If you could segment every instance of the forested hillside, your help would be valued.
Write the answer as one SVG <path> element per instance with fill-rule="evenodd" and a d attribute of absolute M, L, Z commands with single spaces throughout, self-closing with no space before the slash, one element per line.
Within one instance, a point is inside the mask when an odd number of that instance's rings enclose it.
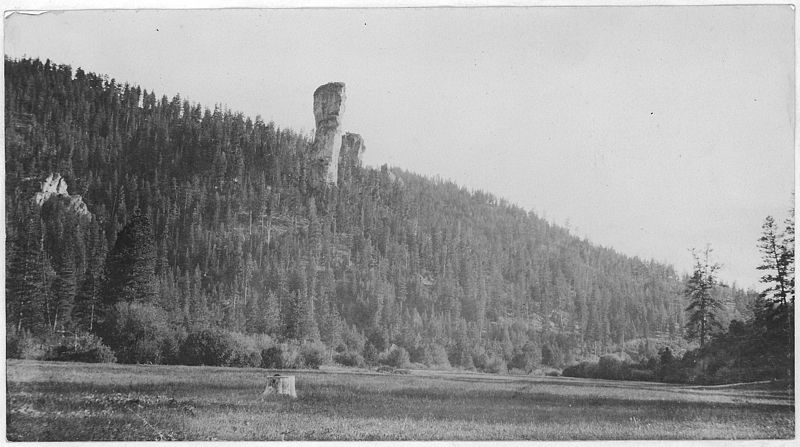
<path fill-rule="evenodd" d="M 27 59 L 5 60 L 7 327 L 15 331 L 101 332 L 117 303 L 139 303 L 183 339 L 197 328 L 214 328 L 240 334 L 267 334 L 274 340 L 319 340 L 328 348 L 372 357 L 394 345 L 407 349 L 413 363 L 472 367 L 493 358 L 516 364 L 524 353 L 529 361 L 559 365 L 576 356 L 608 352 L 635 338 L 682 339 L 685 303 L 682 280 L 670 266 L 622 255 L 571 235 L 568 231 L 491 195 L 396 169 L 362 167 L 357 160 L 341 161 L 338 186 L 313 185 L 308 154 L 312 141 L 297 132 L 216 107 L 210 110 L 175 97 L 157 97 L 153 92 L 67 66 Z M 40 205 L 33 200 L 46 176 L 58 173 L 69 186 L 68 195 L 54 196 Z M 741 318 L 749 297 L 737 288 L 719 288 L 727 307 L 722 319 Z M 80 195 L 89 213 L 76 212 L 75 195 Z"/>

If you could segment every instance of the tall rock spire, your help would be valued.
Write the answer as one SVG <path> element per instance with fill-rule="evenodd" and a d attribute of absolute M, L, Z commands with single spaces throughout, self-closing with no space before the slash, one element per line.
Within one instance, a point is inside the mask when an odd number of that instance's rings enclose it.
<path fill-rule="evenodd" d="M 342 138 L 342 121 L 345 109 L 345 84 L 340 82 L 334 82 L 320 86 L 314 93 L 314 113 L 316 125 L 316 131 L 313 146 L 314 167 L 315 175 L 319 176 L 318 180 L 324 181 L 330 184 L 336 184 L 338 176 L 338 167 Z"/>

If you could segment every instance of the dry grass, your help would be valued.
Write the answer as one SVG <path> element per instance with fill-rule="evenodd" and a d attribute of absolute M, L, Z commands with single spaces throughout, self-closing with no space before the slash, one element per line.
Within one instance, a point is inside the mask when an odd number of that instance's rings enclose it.
<path fill-rule="evenodd" d="M 660 384 L 542 377 L 538 378 L 449 373 L 419 372 L 400 376 L 351 371 L 296 371 L 298 399 L 261 398 L 268 370 L 172 366 L 100 365 L 23 361 L 7 361 L 7 439 L 20 441 L 79 440 L 470 440 L 506 439 L 512 440 L 617 439 L 741 439 L 790 438 L 794 436 L 794 402 L 792 390 L 732 388 L 711 389 Z"/>

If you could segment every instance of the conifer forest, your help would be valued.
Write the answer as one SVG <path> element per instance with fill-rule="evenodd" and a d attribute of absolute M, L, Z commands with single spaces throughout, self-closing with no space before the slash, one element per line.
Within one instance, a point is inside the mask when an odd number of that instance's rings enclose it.
<path fill-rule="evenodd" d="M 571 234 L 569 230 L 484 191 L 472 191 L 445 180 L 425 177 L 393 166 L 368 167 L 356 157 L 339 159 L 337 184 L 316 183 L 310 149 L 314 137 L 224 108 L 191 103 L 172 91 L 166 95 L 48 60 L 5 58 L 6 325 L 8 355 L 29 358 L 137 363 L 282 367 L 313 367 L 325 363 L 476 370 L 494 372 L 552 367 L 574 375 L 618 377 L 601 370 L 625 365 L 625 379 L 695 381 L 690 366 L 703 357 L 703 380 L 715 382 L 793 376 L 793 290 L 749 291 L 717 281 L 713 261 L 698 255 L 698 269 L 686 274 L 660 262 L 628 256 Z M 792 239 L 791 260 L 781 244 L 781 215 L 759 242 L 786 279 L 793 271 L 793 219 L 782 237 Z M 612 353 L 621 364 L 608 363 Z"/>

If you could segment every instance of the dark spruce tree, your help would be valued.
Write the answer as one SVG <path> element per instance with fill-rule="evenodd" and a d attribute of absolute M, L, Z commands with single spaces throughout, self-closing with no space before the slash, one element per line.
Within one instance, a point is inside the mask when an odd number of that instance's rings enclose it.
<path fill-rule="evenodd" d="M 109 252 L 106 264 L 106 283 L 102 295 L 104 305 L 109 306 L 119 302 L 133 303 L 134 302 L 150 304 L 155 301 L 157 294 L 157 280 L 155 274 L 156 254 L 152 229 L 149 219 L 137 210 L 128 224 L 119 232 L 113 249 Z"/>

